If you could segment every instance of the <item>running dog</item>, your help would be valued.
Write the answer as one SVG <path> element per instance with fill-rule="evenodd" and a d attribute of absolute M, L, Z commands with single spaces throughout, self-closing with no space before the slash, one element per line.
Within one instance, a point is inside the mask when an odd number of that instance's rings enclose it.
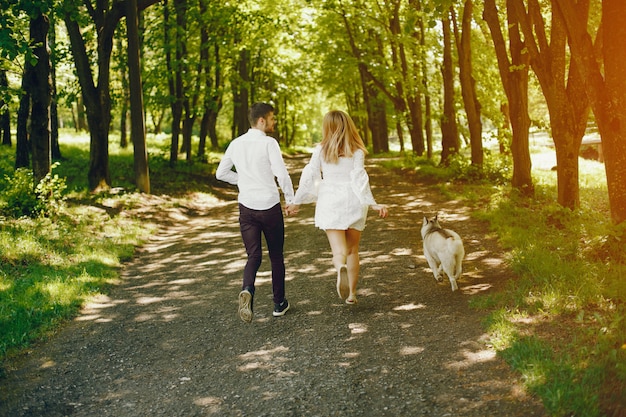
<path fill-rule="evenodd" d="M 462 240 L 458 234 L 451 230 L 442 228 L 438 222 L 437 215 L 433 219 L 423 218 L 423 225 L 421 229 L 421 234 L 423 241 L 423 246 L 424 254 L 433 273 L 436 280 L 439 282 L 443 282 L 443 271 L 448 275 L 451 285 L 453 291 L 458 290 L 457 281 L 462 272 L 462 263 L 465 253 Z"/>

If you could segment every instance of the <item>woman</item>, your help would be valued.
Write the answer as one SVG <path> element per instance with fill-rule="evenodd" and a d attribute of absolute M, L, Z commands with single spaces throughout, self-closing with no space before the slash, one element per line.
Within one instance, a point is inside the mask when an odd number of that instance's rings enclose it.
<path fill-rule="evenodd" d="M 288 208 L 288 214 L 297 213 L 300 204 L 316 202 L 315 225 L 326 232 L 332 251 L 333 263 L 337 270 L 337 293 L 348 304 L 355 304 L 360 265 L 359 256 L 359 244 L 362 232 L 365 226 L 368 208 L 376 209 L 381 219 L 388 216 L 387 206 L 377 204 L 370 189 L 369 178 L 364 168 L 364 160 L 367 150 L 350 116 L 343 111 L 333 110 L 324 115 L 322 130 L 322 141 L 315 149 L 308 164 L 303 170 L 299 186 L 294 199 L 294 204 Z"/>

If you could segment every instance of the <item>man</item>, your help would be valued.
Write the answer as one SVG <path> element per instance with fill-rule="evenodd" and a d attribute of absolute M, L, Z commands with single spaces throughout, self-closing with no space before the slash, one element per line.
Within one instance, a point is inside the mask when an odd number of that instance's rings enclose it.
<path fill-rule="evenodd" d="M 248 132 L 233 140 L 228 147 L 216 171 L 216 179 L 238 186 L 239 192 L 240 229 L 247 254 L 247 262 L 244 270 L 242 290 L 239 295 L 239 317 L 246 322 L 251 322 L 253 317 L 253 305 L 256 275 L 262 260 L 262 250 L 261 233 L 266 237 L 272 272 L 272 285 L 274 306 L 273 317 L 283 316 L 290 307 L 285 295 L 285 268 L 283 251 L 284 243 L 284 220 L 280 202 L 280 196 L 275 178 L 283 192 L 287 204 L 286 209 L 290 209 L 294 194 L 292 182 L 285 166 L 279 146 L 275 139 L 266 134 L 274 131 L 275 123 L 274 108 L 268 103 L 254 103 L 249 110 L 249 120 L 251 127 Z"/>

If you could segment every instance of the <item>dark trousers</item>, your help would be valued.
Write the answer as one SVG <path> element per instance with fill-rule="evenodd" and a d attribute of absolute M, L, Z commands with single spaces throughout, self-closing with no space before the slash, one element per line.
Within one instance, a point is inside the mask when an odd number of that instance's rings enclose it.
<path fill-rule="evenodd" d="M 239 220 L 241 233 L 248 257 L 243 276 L 243 288 L 249 287 L 254 289 L 256 275 L 262 261 L 262 248 L 261 233 L 265 236 L 271 263 L 273 298 L 274 303 L 281 303 L 285 297 L 285 269 L 283 249 L 284 245 L 284 221 L 280 202 L 270 209 L 264 210 L 253 210 L 239 204 L 240 215 Z"/>

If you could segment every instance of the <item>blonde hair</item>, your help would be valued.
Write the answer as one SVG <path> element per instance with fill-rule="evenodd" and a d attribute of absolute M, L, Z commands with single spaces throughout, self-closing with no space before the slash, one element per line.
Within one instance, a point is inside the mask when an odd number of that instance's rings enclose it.
<path fill-rule="evenodd" d="M 351 117 L 345 112 L 338 110 L 331 110 L 324 117 L 322 127 L 322 131 L 321 154 L 324 160 L 329 163 L 337 163 L 340 157 L 351 157 L 356 150 L 360 149 L 367 155 L 367 150 L 363 142 Z"/>

